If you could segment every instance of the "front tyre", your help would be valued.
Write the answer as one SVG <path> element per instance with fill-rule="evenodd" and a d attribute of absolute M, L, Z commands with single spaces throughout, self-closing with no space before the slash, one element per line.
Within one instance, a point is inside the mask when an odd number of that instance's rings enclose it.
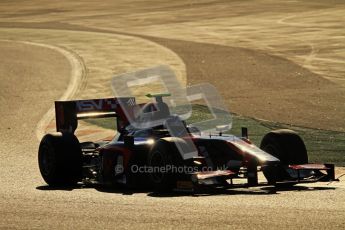
<path fill-rule="evenodd" d="M 170 142 L 162 140 L 159 140 L 155 145 L 150 152 L 148 156 L 148 166 L 152 169 L 156 169 L 148 175 L 151 183 L 156 190 L 161 191 L 168 191 L 172 190 L 175 186 L 180 174 L 172 171 L 168 171 L 169 169 L 176 168 L 181 164 L 182 158 L 174 142 Z"/>
<path fill-rule="evenodd" d="M 286 171 L 285 167 L 289 165 L 296 164 L 304 164 L 308 163 L 308 157 L 306 148 L 304 143 L 301 137 L 295 132 L 291 130 L 285 129 L 275 130 L 270 132 L 265 135 L 261 142 L 260 148 L 266 152 L 272 155 L 280 160 L 281 164 L 277 166 L 267 166 L 262 169 L 265 176 L 268 182 L 273 184 L 278 181 L 291 180 L 290 174 Z"/>
<path fill-rule="evenodd" d="M 69 186 L 74 185 L 81 180 L 82 176 L 82 154 L 80 144 L 77 138 L 74 134 L 68 133 L 57 133 L 55 134 L 46 134 L 42 139 L 40 143 L 38 154 L 38 162 L 40 171 L 43 178 L 48 185 L 53 186 Z"/>

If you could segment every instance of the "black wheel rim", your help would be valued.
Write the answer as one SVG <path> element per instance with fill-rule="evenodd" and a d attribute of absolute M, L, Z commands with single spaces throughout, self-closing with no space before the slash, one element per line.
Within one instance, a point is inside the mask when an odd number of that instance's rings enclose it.
<path fill-rule="evenodd" d="M 162 152 L 156 151 L 153 155 L 151 159 L 151 164 L 153 172 L 152 171 L 151 176 L 154 182 L 158 182 L 158 183 L 162 181 L 164 177 L 164 172 L 163 174 L 160 170 L 160 168 L 166 166 L 166 163 L 161 153 Z"/>

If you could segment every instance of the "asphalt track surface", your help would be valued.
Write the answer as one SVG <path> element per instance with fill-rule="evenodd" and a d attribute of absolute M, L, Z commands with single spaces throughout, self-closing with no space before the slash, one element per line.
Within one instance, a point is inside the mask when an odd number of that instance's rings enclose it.
<path fill-rule="evenodd" d="M 121 189 L 90 188 L 58 189 L 47 187 L 42 180 L 38 172 L 36 155 L 38 143 L 35 133 L 37 124 L 49 108 L 53 99 L 62 95 L 68 81 L 69 64 L 58 52 L 42 47 L 35 47 L 25 44 L 16 44 L 7 47 L 8 63 L 2 63 L 2 84 L 2 89 L 11 88 L 11 91 L 2 90 L 0 95 L 2 101 L 7 103 L 5 108 L 1 106 L 1 126 L 3 130 L 1 137 L 1 154 L 2 158 L 0 172 L 1 176 L 0 199 L 0 228 L 33 228 L 50 229 L 73 228 L 86 229 L 103 228 L 107 229 L 136 228 L 150 229 L 155 228 L 198 228 L 202 229 L 219 228 L 246 228 L 250 229 L 281 228 L 344 228 L 345 200 L 344 181 L 330 184 L 321 183 L 305 186 L 298 186 L 291 190 L 272 193 L 271 189 L 257 188 L 240 189 L 195 195 L 177 194 L 160 195 L 147 191 L 141 191 Z M 40 52 L 44 56 L 51 56 L 50 60 L 37 60 L 41 64 L 45 61 L 45 69 L 41 70 L 39 66 L 26 65 L 26 59 L 22 61 L 21 57 L 40 57 L 31 52 Z M 47 86 L 47 82 L 52 75 L 40 74 L 44 71 L 51 71 L 52 74 L 63 67 L 67 73 L 57 76 L 61 80 Z M 12 69 L 14 61 L 21 73 L 8 71 L 5 67 Z M 59 60 L 53 64 L 51 60 Z M 37 96 L 41 99 L 38 103 Z M 24 56 L 21 52 L 26 52 Z"/>
<path fill-rule="evenodd" d="M 175 193 L 163 195 L 145 191 L 83 187 L 54 189 L 46 186 L 39 174 L 37 163 L 37 150 L 39 142 L 36 136 L 37 125 L 51 107 L 53 101 L 63 96 L 70 80 L 72 68 L 67 58 L 50 48 L 21 43 L 10 43 L 4 41 L 0 42 L 3 57 L 0 66 L 0 103 L 0 124 L 1 130 L 0 141 L 1 145 L 0 154 L 0 228 L 39 229 L 93 229 L 97 228 L 112 229 L 136 228 L 148 229 L 157 228 L 173 229 L 177 228 L 220 229 L 280 229 L 284 228 L 295 229 L 345 229 L 345 186 L 344 177 L 338 182 L 301 185 L 289 190 L 279 190 L 275 192 L 266 188 L 248 188 L 193 195 Z M 189 60 L 187 68 L 189 77 L 199 76 L 197 67 L 193 69 L 193 60 Z M 170 48 L 175 47 L 177 51 L 184 48 L 171 42 Z M 337 168 L 337 176 L 345 174 L 345 169 Z"/>

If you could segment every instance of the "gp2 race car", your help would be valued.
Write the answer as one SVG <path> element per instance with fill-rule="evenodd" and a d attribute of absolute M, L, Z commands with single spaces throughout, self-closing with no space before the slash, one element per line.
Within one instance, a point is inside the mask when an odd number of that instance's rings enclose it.
<path fill-rule="evenodd" d="M 49 186 L 67 186 L 85 183 L 111 185 L 124 184 L 130 187 L 148 187 L 158 191 L 181 190 L 193 191 L 206 186 L 228 188 L 240 186 L 289 185 L 320 181 L 335 181 L 334 164 L 309 164 L 305 144 L 298 134 L 290 130 L 278 130 L 269 132 L 263 137 L 260 147 L 255 146 L 249 139 L 246 128 L 242 128 L 242 136 L 225 135 L 221 132 L 206 135 L 182 121 L 187 132 L 183 132 L 178 136 L 172 136 L 166 126 L 165 122 L 154 127 L 138 128 L 131 125 L 128 113 L 124 113 L 124 107 L 120 105 L 119 101 L 126 101 L 127 111 L 131 111 L 131 107 L 135 104 L 135 98 L 128 98 L 120 97 L 89 100 L 61 101 L 55 101 L 57 134 L 46 134 L 42 139 L 39 147 L 38 156 L 39 167 L 42 177 Z M 117 125 L 117 133 L 111 141 L 86 142 L 80 143 L 74 133 L 78 125 L 78 120 L 89 118 L 103 118 L 112 116 Z M 146 113 L 156 112 L 165 121 L 181 118 L 171 114 L 165 103 L 162 99 L 162 95 L 153 95 L 156 101 L 139 106 L 143 109 L 135 114 L 136 118 Z M 197 150 L 197 154 L 185 159 L 180 153 L 178 146 L 184 145 L 190 140 Z M 258 181 L 258 171 L 262 171 L 267 181 Z M 237 179 L 242 183 L 235 183 Z"/>

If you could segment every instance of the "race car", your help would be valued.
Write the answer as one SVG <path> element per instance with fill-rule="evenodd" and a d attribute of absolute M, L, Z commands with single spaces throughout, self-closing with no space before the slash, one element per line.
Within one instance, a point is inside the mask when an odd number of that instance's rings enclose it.
<path fill-rule="evenodd" d="M 41 174 L 46 183 L 50 186 L 67 186 L 79 184 L 90 184 L 113 185 L 123 184 L 130 187 L 145 187 L 160 191 L 182 190 L 193 191 L 205 187 L 229 188 L 241 186 L 265 186 L 294 185 L 298 183 L 307 183 L 319 181 L 335 181 L 334 164 L 309 164 L 307 152 L 304 142 L 296 132 L 286 129 L 271 131 L 264 136 L 259 147 L 252 143 L 248 137 L 248 132 L 246 128 L 242 128 L 242 137 L 222 133 L 222 127 L 217 127 L 217 133 L 203 133 L 195 127 L 189 125 L 176 114 L 172 114 L 163 99 L 164 95 L 158 95 L 148 95 L 156 101 L 139 105 L 139 110 L 134 97 L 105 98 L 89 100 L 55 101 L 56 123 L 57 133 L 47 134 L 41 140 L 38 152 L 38 161 Z M 78 120 L 90 118 L 104 118 L 112 117 L 117 126 L 117 132 L 112 140 L 80 143 L 74 133 L 78 126 Z M 157 118 L 163 122 L 146 127 L 133 126 L 132 121 L 136 121 L 149 116 Z M 181 153 L 181 148 L 189 144 L 196 151 L 192 156 L 187 157 Z M 181 132 L 172 133 L 169 129 L 174 122 L 182 125 Z M 262 172 L 267 181 L 258 180 L 258 172 Z"/>

